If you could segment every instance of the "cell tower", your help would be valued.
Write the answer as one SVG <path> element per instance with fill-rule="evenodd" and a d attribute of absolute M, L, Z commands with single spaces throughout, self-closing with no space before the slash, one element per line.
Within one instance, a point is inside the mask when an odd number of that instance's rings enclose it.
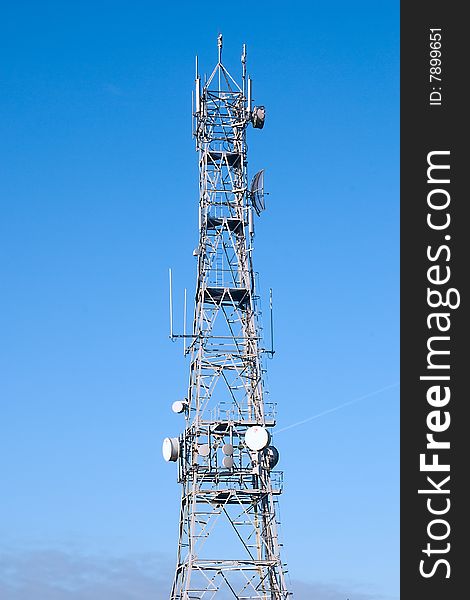
<path fill-rule="evenodd" d="M 274 470 L 279 458 L 278 450 L 271 444 L 271 430 L 275 424 L 274 404 L 264 402 L 262 353 L 274 353 L 262 347 L 255 274 L 252 263 L 255 212 L 258 216 L 264 208 L 263 171 L 258 172 L 248 187 L 246 131 L 249 124 L 258 129 L 263 129 L 265 114 L 264 106 L 252 106 L 252 84 L 246 73 L 246 47 L 242 54 L 242 86 L 238 85 L 222 63 L 222 38 L 219 34 L 217 65 L 205 83 L 201 83 L 196 59 L 194 133 L 199 159 L 199 244 L 194 253 L 198 260 L 193 332 L 170 336 L 185 338 L 185 353 L 191 357 L 187 398 L 173 403 L 173 412 L 185 414 L 186 428 L 180 437 L 166 438 L 163 443 L 164 459 L 178 463 L 178 480 L 182 485 L 177 564 L 170 599 L 174 600 L 249 599 L 280 600 L 289 598 L 285 580 L 285 565 L 281 562 L 278 535 L 277 499 L 282 490 L 282 473 Z"/>

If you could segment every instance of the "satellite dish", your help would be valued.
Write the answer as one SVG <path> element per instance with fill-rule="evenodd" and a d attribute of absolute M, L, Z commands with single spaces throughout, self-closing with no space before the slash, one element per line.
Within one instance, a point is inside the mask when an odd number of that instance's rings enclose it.
<path fill-rule="evenodd" d="M 186 405 L 187 404 L 183 401 L 178 400 L 172 403 L 172 411 L 177 414 L 183 413 L 185 409 Z"/>
<path fill-rule="evenodd" d="M 199 455 L 203 457 L 207 457 L 210 453 L 210 448 L 209 444 L 201 444 L 197 446 L 197 451 Z"/>
<path fill-rule="evenodd" d="M 225 444 L 222 446 L 222 450 L 225 455 L 229 456 L 233 455 L 233 445 L 231 444 Z"/>
<path fill-rule="evenodd" d="M 249 449 L 254 451 L 258 451 L 262 450 L 268 446 L 270 441 L 270 435 L 268 431 L 264 427 L 260 426 L 254 426 L 248 428 L 245 434 L 245 442 Z"/>
<path fill-rule="evenodd" d="M 230 469 L 233 467 L 234 461 L 232 456 L 225 456 L 223 459 L 223 466 L 228 469 Z"/>
<path fill-rule="evenodd" d="M 163 442 L 162 448 L 162 452 L 165 462 L 174 462 L 178 460 L 179 454 L 179 442 L 178 438 L 165 438 Z"/>
<path fill-rule="evenodd" d="M 263 170 L 258 171 L 253 178 L 250 188 L 250 197 L 252 205 L 256 212 L 258 217 L 262 211 L 265 210 L 264 193 L 264 168 Z"/>
<path fill-rule="evenodd" d="M 269 469 L 273 469 L 277 464 L 279 460 L 279 453 L 277 449 L 273 446 L 268 446 L 264 451 L 264 455 L 266 456 L 269 468 Z"/>
<path fill-rule="evenodd" d="M 252 120 L 253 127 L 256 128 L 262 129 L 264 127 L 265 119 L 265 106 L 255 106 L 253 110 L 251 118 Z"/>

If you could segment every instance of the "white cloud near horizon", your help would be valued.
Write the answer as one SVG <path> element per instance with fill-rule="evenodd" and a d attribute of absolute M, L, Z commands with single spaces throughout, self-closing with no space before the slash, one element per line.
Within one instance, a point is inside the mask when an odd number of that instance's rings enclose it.
<path fill-rule="evenodd" d="M 125 557 L 99 557 L 72 553 L 61 550 L 31 550 L 29 551 L 0 553 L 0 598 L 6 600 L 167 600 L 171 582 L 172 566 L 168 561 L 156 555 L 133 555 Z"/>
<path fill-rule="evenodd" d="M 57 549 L 39 549 L 41 550 L 5 551 L 0 553 L 0 599 L 5 600 L 168 600 L 174 566 L 167 557 L 156 554 L 145 554 L 116 557 L 107 556 L 95 556 Z M 380 600 L 376 595 L 327 583 L 310 583 L 293 581 L 294 600 Z"/>

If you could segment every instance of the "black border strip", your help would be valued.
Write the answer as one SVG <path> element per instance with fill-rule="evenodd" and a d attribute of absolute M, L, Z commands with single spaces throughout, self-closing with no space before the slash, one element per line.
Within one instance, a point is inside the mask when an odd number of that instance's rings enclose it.
<path fill-rule="evenodd" d="M 470 367 L 468 312 L 467 307 L 470 252 L 470 227 L 464 218 L 469 204 L 470 169 L 467 165 L 470 104 L 465 97 L 464 89 L 468 75 L 468 28 L 463 15 L 464 3 L 433 1 L 401 4 L 401 532 L 401 600 L 447 600 L 465 597 L 467 571 L 468 519 L 465 514 L 469 502 L 464 489 L 470 484 L 470 448 L 470 424 L 467 418 L 467 406 L 470 401 L 465 379 Z M 442 442 L 443 446 L 431 447 L 435 442 Z"/>

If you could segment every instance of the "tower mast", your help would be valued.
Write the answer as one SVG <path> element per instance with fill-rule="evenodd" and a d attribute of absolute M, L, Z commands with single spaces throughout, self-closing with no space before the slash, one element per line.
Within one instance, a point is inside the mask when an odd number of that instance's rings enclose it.
<path fill-rule="evenodd" d="M 177 562 L 170 600 L 209 600 L 215 597 L 244 599 L 283 600 L 288 598 L 284 566 L 280 557 L 278 534 L 277 499 L 282 490 L 282 473 L 274 470 L 280 454 L 272 444 L 271 431 L 275 424 L 274 404 L 264 402 L 262 353 L 269 351 L 262 349 L 255 275 L 252 262 L 255 215 L 264 210 L 263 171 L 255 174 L 250 190 L 248 186 L 246 130 L 249 124 L 260 130 L 264 125 L 265 112 L 262 106 L 252 108 L 252 84 L 246 73 L 246 46 L 242 54 L 242 83 L 241 88 L 222 63 L 222 35 L 218 36 L 218 62 L 206 83 L 202 85 L 196 61 L 194 132 L 199 159 L 199 243 L 195 253 L 197 257 L 197 280 L 192 332 L 186 336 L 185 352 L 190 358 L 189 386 L 186 399 L 173 403 L 173 410 L 185 415 L 185 431 L 177 438 L 166 438 L 163 443 L 164 459 L 178 463 L 178 480 L 182 485 Z"/>

